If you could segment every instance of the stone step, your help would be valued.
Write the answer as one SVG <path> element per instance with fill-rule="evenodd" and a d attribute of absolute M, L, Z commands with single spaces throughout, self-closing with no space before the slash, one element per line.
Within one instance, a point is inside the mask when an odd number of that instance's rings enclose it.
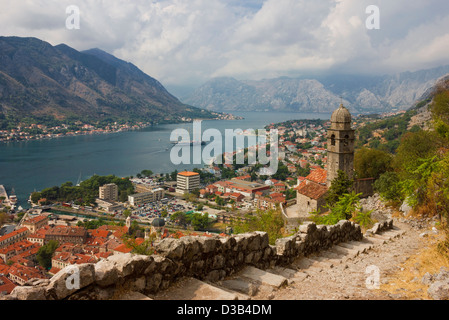
<path fill-rule="evenodd" d="M 373 244 L 369 243 L 365 243 L 361 241 L 348 241 L 347 243 L 354 246 L 359 247 L 363 247 L 367 250 L 371 250 L 374 246 Z"/>
<path fill-rule="evenodd" d="M 272 268 L 265 270 L 271 273 L 277 274 L 282 276 L 288 279 L 294 277 L 294 276 L 298 271 L 293 269 L 279 266 L 276 266 Z"/>
<path fill-rule="evenodd" d="M 288 281 L 285 277 L 256 268 L 251 266 L 246 266 L 239 274 L 240 277 L 247 278 L 253 281 L 255 281 L 264 285 L 270 286 L 274 288 L 279 288 L 288 285 Z"/>
<path fill-rule="evenodd" d="M 342 242 L 344 243 L 340 243 L 337 245 L 347 249 L 352 250 L 358 251 L 360 255 L 360 253 L 365 253 L 367 251 L 366 247 L 362 246 L 358 246 L 351 244 L 350 244 L 347 242 Z"/>
<path fill-rule="evenodd" d="M 330 268 L 330 265 L 323 262 L 321 262 L 325 260 L 319 261 L 318 259 L 314 259 L 310 256 L 307 257 L 303 257 L 296 261 L 295 260 L 294 266 L 301 270 L 311 269 L 315 269 L 322 270 L 326 268 Z"/>
<path fill-rule="evenodd" d="M 251 299 L 250 295 L 244 293 L 237 290 L 232 289 L 225 286 L 220 282 L 221 283 L 215 283 L 211 284 L 211 285 L 228 292 L 232 294 L 236 294 L 237 298 L 237 300 L 251 300 Z M 240 280 L 241 282 L 245 282 L 244 280 Z M 253 295 L 255 295 L 256 292 L 255 291 Z"/>
<path fill-rule="evenodd" d="M 347 260 L 347 256 L 343 254 L 331 251 L 332 250 L 323 250 L 318 253 L 319 256 L 322 257 L 326 258 L 336 266 L 340 264 L 341 264 Z"/>
<path fill-rule="evenodd" d="M 139 292 L 133 291 L 132 292 L 128 292 L 122 295 L 117 299 L 115 300 L 154 300 L 149 297 Z"/>
<path fill-rule="evenodd" d="M 370 236 L 366 237 L 363 238 L 362 242 L 370 243 L 374 245 L 384 244 L 387 243 L 387 240 L 373 237 L 374 236 Z"/>
<path fill-rule="evenodd" d="M 303 281 L 310 276 L 305 272 L 299 271 L 298 271 L 293 278 L 290 279 L 292 283 L 299 283 Z"/>
<path fill-rule="evenodd" d="M 386 236 L 378 234 L 373 234 L 375 235 L 371 236 L 377 239 L 380 239 L 385 241 L 389 241 L 393 238 L 390 236 Z"/>
<path fill-rule="evenodd" d="M 316 262 L 309 259 L 305 257 L 303 257 L 296 259 L 291 265 L 300 270 L 302 270 L 307 269 L 315 264 Z"/>
<path fill-rule="evenodd" d="M 189 278 L 182 280 L 176 284 L 176 287 L 170 289 L 166 292 L 159 298 L 170 300 L 238 300 L 239 294 L 235 292 L 231 292 L 222 289 L 218 287 L 199 280 L 194 278 Z"/>
<path fill-rule="evenodd" d="M 258 290 L 258 285 L 255 284 L 239 277 L 236 278 L 222 281 L 218 284 L 226 289 L 233 291 L 235 291 L 248 296 L 250 297 L 256 295 L 256 294 Z"/>
<path fill-rule="evenodd" d="M 327 258 L 320 256 L 317 254 L 318 255 L 309 256 L 308 258 L 313 261 L 315 261 L 314 267 L 326 268 L 329 269 L 334 267 L 334 263 Z"/>
<path fill-rule="evenodd" d="M 304 272 L 288 268 L 281 267 L 277 266 L 274 266 L 276 267 L 266 270 L 272 273 L 278 274 L 288 279 L 288 284 L 291 284 L 297 282 L 301 282 L 308 277 L 308 274 Z"/>
<path fill-rule="evenodd" d="M 405 232 L 397 231 L 384 231 L 386 232 L 382 232 L 381 235 L 390 236 L 394 238 L 398 238 L 402 236 Z"/>
<path fill-rule="evenodd" d="M 350 249 L 339 245 L 333 245 L 335 246 L 331 247 L 330 251 L 346 255 L 348 258 L 352 258 L 358 256 L 360 252 L 359 250 Z"/>

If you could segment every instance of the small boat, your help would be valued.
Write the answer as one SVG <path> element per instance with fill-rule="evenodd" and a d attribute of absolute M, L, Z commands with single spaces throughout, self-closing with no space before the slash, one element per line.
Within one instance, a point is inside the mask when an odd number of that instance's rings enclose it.
<path fill-rule="evenodd" d="M 15 192 L 14 188 L 12 188 L 11 195 L 9 197 L 9 201 L 12 205 L 13 204 L 17 203 L 17 199 L 18 201 L 16 194 L 15 196 Z"/>

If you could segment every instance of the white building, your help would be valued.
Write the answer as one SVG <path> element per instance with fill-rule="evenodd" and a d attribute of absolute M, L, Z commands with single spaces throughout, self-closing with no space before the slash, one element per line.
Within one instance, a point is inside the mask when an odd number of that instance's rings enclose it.
<path fill-rule="evenodd" d="M 128 200 L 129 204 L 133 206 L 137 206 L 152 202 L 161 200 L 165 196 L 165 192 L 164 189 L 160 188 L 156 188 L 151 191 L 147 192 L 139 193 L 131 195 L 128 196 Z"/>
<path fill-rule="evenodd" d="M 177 182 L 176 193 L 184 194 L 184 193 L 193 191 L 194 189 L 199 188 L 200 184 L 200 177 L 199 173 L 195 172 L 191 172 L 185 171 L 186 172 L 182 172 L 178 173 L 177 178 Z"/>

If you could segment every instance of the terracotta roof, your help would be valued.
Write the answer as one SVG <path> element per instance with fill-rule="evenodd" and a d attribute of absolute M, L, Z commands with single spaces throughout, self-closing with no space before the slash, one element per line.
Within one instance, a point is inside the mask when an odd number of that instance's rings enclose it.
<path fill-rule="evenodd" d="M 278 198 L 283 197 L 281 198 L 285 197 L 285 195 L 281 193 L 271 193 L 270 196 L 272 198 Z"/>
<path fill-rule="evenodd" d="M 91 235 L 92 237 L 96 237 L 107 238 L 109 236 L 110 232 L 109 230 L 99 229 L 89 229 L 88 231 Z"/>
<path fill-rule="evenodd" d="M 317 168 L 311 172 L 306 178 L 306 180 L 307 180 L 321 184 L 326 184 L 327 180 L 327 171 L 321 168 Z"/>
<path fill-rule="evenodd" d="M 196 172 L 183 171 L 185 172 L 181 172 L 177 174 L 183 176 L 187 177 L 196 176 L 200 174 Z"/>
<path fill-rule="evenodd" d="M 7 239 L 12 237 L 16 235 L 24 233 L 29 232 L 29 229 L 25 227 L 23 227 L 19 229 L 5 235 L 1 237 L 0 238 L 0 242 Z"/>
<path fill-rule="evenodd" d="M 114 249 L 113 250 L 117 252 L 126 253 L 128 253 L 132 251 L 133 249 L 134 248 L 130 247 L 126 244 L 122 244 Z M 134 245 L 139 245 L 143 243 L 145 240 L 142 238 L 136 238 L 134 242 L 136 244 Z"/>
<path fill-rule="evenodd" d="M 1 292 L 5 292 L 8 294 L 10 294 L 16 286 L 13 282 L 4 276 L 0 276 L 0 294 Z"/>
<path fill-rule="evenodd" d="M 54 275 L 58 273 L 61 269 L 60 268 L 52 267 L 49 271 L 50 274 Z"/>
<path fill-rule="evenodd" d="M 248 173 L 247 175 L 235 177 L 235 179 L 237 179 L 242 180 L 251 178 L 251 177 Z"/>
<path fill-rule="evenodd" d="M 5 275 L 9 273 L 10 266 L 9 266 L 5 264 L 1 264 L 0 262 L 0 274 L 5 274 Z"/>
<path fill-rule="evenodd" d="M 239 193 L 235 192 L 237 193 L 233 193 L 229 196 L 233 197 L 237 197 L 235 198 L 242 197 L 243 197 L 243 195 Z"/>
<path fill-rule="evenodd" d="M 36 269 L 32 267 L 29 267 L 21 265 L 17 263 L 14 263 L 11 267 L 9 271 L 9 274 L 17 277 L 23 280 L 23 281 L 27 281 L 34 278 L 42 279 L 46 279 L 47 278 Z"/>
<path fill-rule="evenodd" d="M 297 188 L 297 192 L 310 198 L 316 200 L 323 196 L 326 193 L 328 189 L 327 187 L 317 183 L 312 182 L 306 183 L 304 180 L 304 182 L 300 184 Z"/>
<path fill-rule="evenodd" d="M 47 236 L 51 235 L 58 236 L 82 236 L 82 237 L 86 236 L 86 232 L 87 233 L 85 229 L 80 227 L 74 227 L 68 226 L 66 227 L 60 226 L 52 228 L 51 228 L 47 230 L 46 235 Z"/>
<path fill-rule="evenodd" d="M 104 259 L 114 254 L 111 252 L 100 252 L 96 254 L 95 253 L 95 257 L 99 259 L 103 258 Z"/>
<path fill-rule="evenodd" d="M 41 215 L 39 216 L 38 216 L 31 218 L 28 219 L 23 222 L 25 224 L 34 224 L 46 219 L 47 219 L 47 217 L 42 215 Z"/>

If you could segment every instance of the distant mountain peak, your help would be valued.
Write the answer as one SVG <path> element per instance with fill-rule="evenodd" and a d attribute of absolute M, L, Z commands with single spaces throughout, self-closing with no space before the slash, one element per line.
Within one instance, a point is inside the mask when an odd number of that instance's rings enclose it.
<path fill-rule="evenodd" d="M 182 101 L 186 103 L 211 110 L 222 111 L 242 110 L 249 111 L 272 111 L 317 112 L 332 112 L 340 103 L 342 98 L 345 106 L 353 112 L 358 113 L 373 113 L 386 112 L 409 108 L 440 78 L 449 74 L 449 64 L 441 67 L 382 76 L 350 75 L 334 75 L 306 78 L 279 77 L 274 79 L 250 80 L 241 81 L 230 77 L 215 78 L 205 83 Z"/>
<path fill-rule="evenodd" d="M 60 119 L 71 117 L 86 119 L 93 121 L 108 119 L 136 120 L 157 122 L 178 121 L 183 117 L 190 118 L 214 118 L 211 113 L 182 103 L 167 91 L 160 82 L 146 74 L 133 64 L 124 61 L 98 48 L 80 52 L 63 43 L 55 46 L 36 38 L 0 37 L 0 110 L 18 116 L 54 116 Z"/>

